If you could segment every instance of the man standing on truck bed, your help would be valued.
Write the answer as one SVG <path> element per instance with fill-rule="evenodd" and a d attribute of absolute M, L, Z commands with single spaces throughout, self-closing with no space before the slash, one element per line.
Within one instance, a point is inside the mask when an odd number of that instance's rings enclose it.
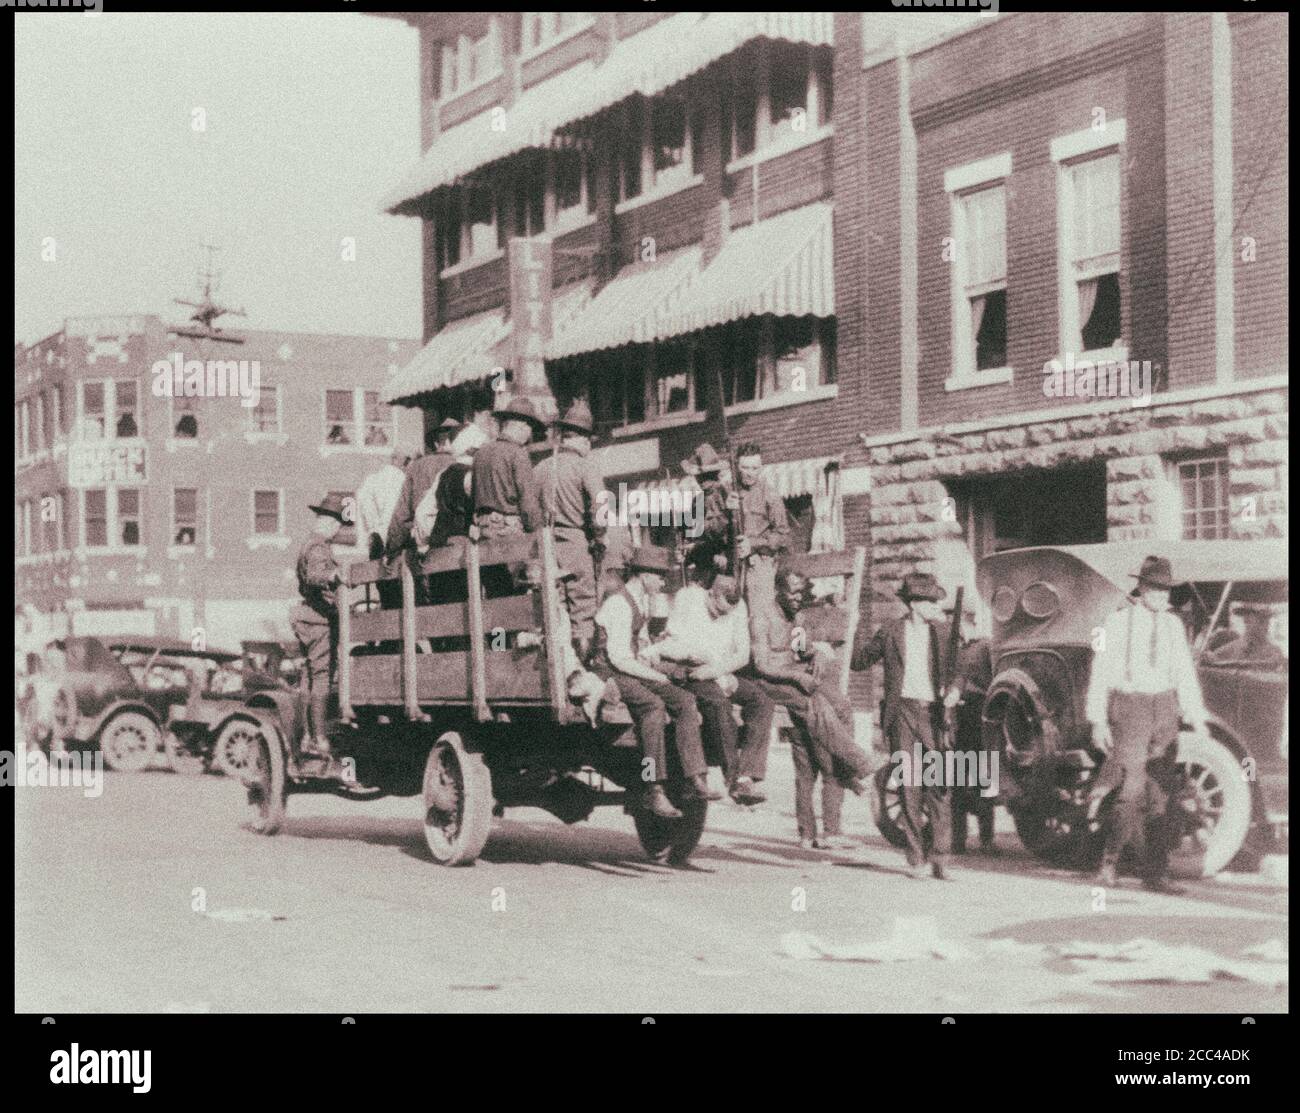
<path fill-rule="evenodd" d="M 593 419 L 588 403 L 578 399 L 554 423 L 562 439 L 555 454 L 540 462 L 534 472 L 546 521 L 553 529 L 557 567 L 569 575 L 562 579 L 563 595 L 579 656 L 584 661 L 589 656 L 597 605 L 594 554 L 598 547 L 603 548 L 605 528 L 600 506 L 603 499 L 603 476 L 590 454 Z"/>
<path fill-rule="evenodd" d="M 308 722 L 302 745 L 303 750 L 329 756 L 331 747 L 325 729 L 338 629 L 337 590 L 341 581 L 341 570 L 333 556 L 331 542 L 344 523 L 343 498 L 331 493 L 319 504 L 308 507 L 315 515 L 314 530 L 300 550 L 296 567 L 301 602 L 290 612 L 291 626 L 305 657 L 308 686 Z"/>
<path fill-rule="evenodd" d="M 1099 650 L 1095 652 L 1085 705 L 1094 744 L 1107 754 L 1091 795 L 1097 803 L 1114 789 L 1116 798 L 1106 831 L 1102 863 L 1093 883 L 1113 888 L 1120 855 L 1128 844 L 1137 851 L 1145 889 L 1163 893 L 1183 892 L 1166 879 L 1172 827 L 1168 813 L 1178 787 L 1177 753 L 1180 718 L 1198 733 L 1205 734 L 1207 713 L 1182 621 L 1168 607 L 1174 582 L 1168 558 L 1147 556 L 1136 574 L 1135 601 L 1107 617 Z"/>
<path fill-rule="evenodd" d="M 500 424 L 498 438 L 480 448 L 474 458 L 471 486 L 476 523 L 484 540 L 537 531 L 541 524 L 541 511 L 534 471 L 527 449 L 535 431 L 546 429 L 529 398 L 517 397 L 494 414 Z"/>

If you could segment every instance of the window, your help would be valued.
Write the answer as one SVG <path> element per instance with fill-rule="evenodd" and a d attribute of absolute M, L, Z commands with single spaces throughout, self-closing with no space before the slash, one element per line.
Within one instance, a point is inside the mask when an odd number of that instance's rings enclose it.
<path fill-rule="evenodd" d="M 625 104 L 622 124 L 619 165 L 620 181 L 620 197 L 625 200 L 638 196 L 642 193 L 643 132 L 644 103 L 639 99 L 634 98 Z"/>
<path fill-rule="evenodd" d="M 22 504 L 22 515 L 21 530 L 23 555 L 27 556 L 33 554 L 32 509 L 32 504 L 30 500 L 25 500 Z"/>
<path fill-rule="evenodd" d="M 442 244 L 444 269 L 473 259 L 490 257 L 496 254 L 501 242 L 498 232 L 498 202 L 495 189 L 481 185 L 452 190 L 445 209 L 445 233 Z"/>
<path fill-rule="evenodd" d="M 139 436 L 138 385 L 134 380 L 115 380 L 113 384 L 116 422 L 114 427 L 116 436 L 120 438 Z"/>
<path fill-rule="evenodd" d="M 591 157 L 589 147 L 583 146 L 557 148 L 552 153 L 552 169 L 555 213 L 558 226 L 578 221 L 586 215 L 595 211 L 596 192 L 594 174 L 594 161 Z"/>
<path fill-rule="evenodd" d="M 651 162 L 656 187 L 687 179 L 690 173 L 690 156 L 688 146 L 688 116 L 685 98 L 678 95 L 663 95 L 650 101 L 651 117 Z"/>
<path fill-rule="evenodd" d="M 721 355 L 721 374 L 724 400 L 727 406 L 787 395 L 792 399 L 806 392 L 835 382 L 835 320 L 830 318 L 766 316 L 737 322 L 727 327 L 717 348 Z"/>
<path fill-rule="evenodd" d="M 62 493 L 43 496 L 39 502 L 43 551 L 54 552 L 62 548 Z"/>
<path fill-rule="evenodd" d="M 800 139 L 830 124 L 832 117 L 831 53 L 827 50 L 804 44 L 761 41 L 734 56 L 729 106 L 724 113 L 725 130 L 724 147 L 734 160 L 764 148 L 798 144 Z"/>
<path fill-rule="evenodd" d="M 174 488 L 173 495 L 172 545 L 193 547 L 196 543 L 197 529 L 197 490 L 192 488 Z"/>
<path fill-rule="evenodd" d="M 1001 369 L 1007 366 L 1006 214 L 1006 188 L 1000 183 L 953 197 L 955 255 L 954 280 L 956 284 L 954 345 L 954 378 L 972 376 L 973 372 Z"/>
<path fill-rule="evenodd" d="M 1220 456 L 1180 460 L 1176 466 L 1182 513 L 1182 535 L 1185 540 L 1230 538 L 1230 510 L 1227 460 Z"/>
<path fill-rule="evenodd" d="M 51 416 L 52 430 L 51 443 L 57 440 L 65 431 L 64 422 L 63 391 L 61 386 L 55 386 L 51 392 Z"/>
<path fill-rule="evenodd" d="M 1021 472 L 1011 475 L 954 481 L 946 485 L 954 497 L 957 516 L 972 556 L 978 560 L 991 553 L 1029 546 L 1104 543 L 1107 539 L 1107 484 L 1105 463 L 1101 462 L 1074 468 Z"/>
<path fill-rule="evenodd" d="M 22 442 L 22 412 L 20 404 L 15 404 L 14 408 L 15 420 L 15 459 L 20 461 L 23 457 Z"/>
<path fill-rule="evenodd" d="M 119 488 L 117 492 L 117 511 L 120 542 L 122 546 L 136 546 L 140 545 L 141 517 L 140 511 L 141 493 L 138 488 Z"/>
<path fill-rule="evenodd" d="M 371 447 L 389 445 L 392 438 L 393 424 L 392 411 L 390 406 L 381 402 L 379 392 L 367 391 L 364 395 L 364 405 L 365 421 L 364 444 Z"/>
<path fill-rule="evenodd" d="M 28 401 L 22 401 L 20 408 L 20 458 L 25 459 L 30 455 L 30 413 Z"/>
<path fill-rule="evenodd" d="M 348 445 L 352 444 L 353 427 L 355 422 L 353 394 L 352 390 L 326 390 L 325 395 L 325 418 L 326 426 L 325 443 L 329 445 Z"/>
<path fill-rule="evenodd" d="M 668 190 L 687 184 L 699 168 L 701 158 L 702 106 L 695 105 L 681 94 L 665 94 L 650 99 L 634 98 L 627 103 L 624 112 L 620 156 L 620 200 L 629 200 L 651 190 Z"/>
<path fill-rule="evenodd" d="M 43 395 L 38 394 L 35 399 L 35 434 L 36 448 L 38 452 L 44 450 L 47 444 L 46 435 L 46 417 L 44 399 Z"/>
<path fill-rule="evenodd" d="M 514 235 L 523 237 L 536 236 L 545 231 L 545 158 L 527 154 L 519 158 L 514 180 Z M 494 238 L 493 249 L 497 246 Z"/>
<path fill-rule="evenodd" d="M 249 412 L 250 427 L 253 432 L 274 434 L 280 432 L 281 422 L 279 399 L 279 386 L 260 386 L 259 396 L 256 403 Z"/>
<path fill-rule="evenodd" d="M 266 536 L 277 536 L 281 534 L 281 492 L 277 490 L 262 490 L 253 492 L 253 527 L 255 535 Z"/>
<path fill-rule="evenodd" d="M 636 347 L 592 354 L 586 364 L 590 369 L 590 402 L 596 423 L 615 427 L 644 421 L 646 417 L 644 351 Z"/>
<path fill-rule="evenodd" d="M 199 434 L 199 396 L 172 396 L 172 436 L 177 439 L 196 439 Z"/>
<path fill-rule="evenodd" d="M 695 384 L 692 369 L 692 346 L 685 342 L 657 344 L 647 347 L 646 353 L 652 369 L 652 416 L 666 416 L 671 414 L 695 411 Z"/>
<path fill-rule="evenodd" d="M 502 45 L 500 22 L 493 17 L 485 34 L 475 39 L 461 35 L 455 44 L 444 43 L 442 47 L 440 92 L 443 99 L 454 96 L 492 78 L 502 72 Z"/>
<path fill-rule="evenodd" d="M 108 543 L 108 506 L 107 491 L 103 489 L 88 489 L 83 492 L 83 533 L 85 547 L 105 547 Z"/>
<path fill-rule="evenodd" d="M 577 12 L 524 12 L 522 16 L 522 45 L 524 53 L 533 53 L 544 49 L 563 38 L 591 24 L 595 13 Z"/>
<path fill-rule="evenodd" d="M 1119 153 L 1113 150 L 1060 165 L 1060 212 L 1062 255 L 1062 344 L 1065 351 L 1098 351 L 1120 346 L 1122 331 L 1122 296 L 1120 279 L 1121 239 L 1121 165 Z"/>
<path fill-rule="evenodd" d="M 87 381 L 82 383 L 81 436 L 89 440 L 100 439 L 106 436 L 107 401 L 106 397 L 107 385 L 105 381 Z"/>

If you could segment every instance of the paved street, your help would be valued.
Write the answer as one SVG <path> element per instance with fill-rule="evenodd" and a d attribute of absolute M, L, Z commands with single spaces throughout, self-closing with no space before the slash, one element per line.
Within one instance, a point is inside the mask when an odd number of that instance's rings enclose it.
<path fill-rule="evenodd" d="M 1284 1011 L 1287 991 L 1261 982 L 1285 979 L 1285 962 L 1243 958 L 1248 948 L 1287 940 L 1286 889 L 1263 876 L 1197 883 L 1189 899 L 1149 895 L 1128 882 L 1096 912 L 1089 886 L 1032 863 L 1010 831 L 999 831 L 1000 859 L 962 859 L 949 883 L 913 881 L 900 872 L 901 857 L 876 834 L 862 802 L 846 802 L 846 826 L 862 838 L 862 849 L 844 853 L 802 853 L 795 844 L 788 754 L 774 753 L 771 804 L 751 811 L 720 804 L 689 870 L 647 863 L 626 816 L 605 808 L 589 823 L 567 828 L 541 811 L 508 812 L 475 867 L 445 870 L 430 862 L 412 798 L 359 805 L 328 797 L 293 797 L 283 833 L 263 839 L 238 827 L 242 792 L 228 779 L 153 773 L 107 776 L 102 797 L 87 800 L 77 788 L 16 790 L 16 1009 L 46 1013 L 86 1011 L 680 1011 Z M 1050 947 L 1062 944 L 1121 944 L 1144 939 L 1166 947 L 1194 946 L 1264 976 L 1175 985 L 1129 964 L 1141 982 L 1105 983 Z M 1183 958 L 1175 966 L 1183 977 L 1196 965 Z M 1125 964 L 1103 961 L 1104 976 Z"/>

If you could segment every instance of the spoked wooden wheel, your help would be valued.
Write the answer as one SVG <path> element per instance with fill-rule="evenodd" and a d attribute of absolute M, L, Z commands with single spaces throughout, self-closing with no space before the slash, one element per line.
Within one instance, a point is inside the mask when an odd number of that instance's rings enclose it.
<path fill-rule="evenodd" d="M 654 861 L 677 865 L 685 864 L 697 847 L 705 828 L 709 801 L 682 797 L 679 786 L 668 785 L 665 791 L 676 808 L 683 813 L 681 819 L 667 819 L 661 818 L 640 807 L 632 814 L 639 840 L 648 856 Z"/>
<path fill-rule="evenodd" d="M 152 762 L 161 742 L 161 733 L 157 725 L 147 716 L 140 712 L 128 711 L 115 715 L 100 733 L 100 746 L 106 767 L 111 770 L 130 772 L 138 772 L 148 767 Z"/>
<path fill-rule="evenodd" d="M 876 795 L 873 810 L 877 826 L 884 838 L 893 846 L 900 849 L 907 849 L 907 839 L 904 833 L 903 799 L 899 782 L 904 767 L 898 762 L 890 761 L 874 774 Z M 933 837 L 928 815 L 922 818 L 922 835 L 923 847 L 928 853 L 931 848 Z"/>
<path fill-rule="evenodd" d="M 219 734 L 213 747 L 213 765 L 227 776 L 242 779 L 254 760 L 260 726 L 251 719 L 236 719 L 226 725 Z"/>
<path fill-rule="evenodd" d="M 287 787 L 284 752 L 278 732 L 269 725 L 255 730 L 248 760 L 239 776 L 246 791 L 248 812 L 246 826 L 256 834 L 275 835 L 285 820 L 287 801 Z"/>
<path fill-rule="evenodd" d="M 427 845 L 436 862 L 443 865 L 460 865 L 473 863 L 486 844 L 489 835 L 494 803 L 490 772 L 481 755 L 467 751 L 460 734 L 447 731 L 434 743 L 426 763 L 423 784 L 424 830 Z"/>
<path fill-rule="evenodd" d="M 1179 794 L 1168 810 L 1168 820 L 1174 827 L 1174 842 L 1170 857 L 1170 872 L 1181 877 L 1208 877 L 1225 868 L 1240 851 L 1249 831 L 1251 819 L 1251 794 L 1243 768 L 1229 748 L 1213 738 L 1186 732 L 1180 734 L 1178 763 L 1182 776 Z"/>

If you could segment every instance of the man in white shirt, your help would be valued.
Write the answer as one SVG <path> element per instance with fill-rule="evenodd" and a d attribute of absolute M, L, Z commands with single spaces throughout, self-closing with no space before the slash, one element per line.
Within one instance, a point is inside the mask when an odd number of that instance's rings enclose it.
<path fill-rule="evenodd" d="M 1094 655 L 1085 708 L 1094 744 L 1107 754 L 1091 795 L 1098 801 L 1114 790 L 1117 796 L 1107 825 L 1103 862 L 1093 882 L 1106 886 L 1116 885 L 1116 868 L 1123 849 L 1131 844 L 1139 854 L 1145 889 L 1172 894 L 1183 891 L 1166 880 L 1171 828 L 1166 812 L 1177 787 L 1177 740 L 1181 718 L 1200 734 L 1205 732 L 1207 715 L 1183 623 L 1169 608 L 1169 595 L 1174 583 L 1169 560 L 1148 555 L 1136 576 L 1135 601 L 1111 615 L 1103 626 L 1103 639 Z"/>
<path fill-rule="evenodd" d="M 735 675 L 750 663 L 749 613 L 734 576 L 718 574 L 707 590 L 696 583 L 678 590 L 667 623 L 667 638 L 656 647 L 660 656 L 687 666 L 686 678 L 677 682 L 695 697 L 704 721 L 705 741 L 716 744 L 730 796 L 738 803 L 749 805 L 761 803 L 767 798 L 756 786 L 765 778 L 767 752 L 775 703 L 755 680 Z M 740 738 L 731 705 L 741 706 L 745 737 Z"/>
<path fill-rule="evenodd" d="M 357 539 L 358 547 L 368 552 L 370 560 L 382 559 L 388 528 L 405 481 L 405 467 L 410 455 L 402 450 L 395 450 L 389 460 L 377 471 L 367 476 L 358 488 L 356 494 Z"/>
<path fill-rule="evenodd" d="M 625 565 L 626 581 L 620 590 L 607 597 L 596 614 L 597 642 L 591 669 L 603 678 L 613 677 L 632 717 L 645 765 L 646 788 L 643 805 L 659 818 L 681 818 L 682 813 L 667 798 L 663 786 L 669 777 L 665 735 L 669 718 L 674 723 L 674 740 L 685 782 L 685 797 L 711 801 L 722 797 L 707 784 L 707 766 L 701 743 L 696 698 L 672 681 L 650 641 L 648 627 L 653 596 L 658 594 L 672 566 L 669 552 L 656 546 L 643 546 L 630 552 Z"/>

